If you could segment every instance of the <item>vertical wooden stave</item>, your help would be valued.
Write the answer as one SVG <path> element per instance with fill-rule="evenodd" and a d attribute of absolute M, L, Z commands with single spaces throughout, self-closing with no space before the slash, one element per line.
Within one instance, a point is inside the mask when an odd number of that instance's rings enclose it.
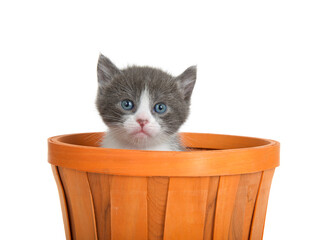
<path fill-rule="evenodd" d="M 133 177 L 115 176 L 111 176 L 110 179 L 111 223 L 111 239 L 119 239 L 128 240 L 135 239 L 144 240 L 148 238 L 147 225 L 147 181 L 146 177 Z"/>
<path fill-rule="evenodd" d="M 263 239 L 263 235 L 266 216 L 268 200 L 272 181 L 275 169 L 268 169 L 270 170 L 265 170 L 262 174 L 260 185 L 255 205 L 253 217 L 251 227 L 249 239 L 252 240 L 258 240 Z"/>
<path fill-rule="evenodd" d="M 230 175 L 226 176 L 221 176 L 219 182 L 217 198 L 216 210 L 215 215 L 214 227 L 213 240 L 231 239 L 229 237 L 230 232 L 231 222 L 233 211 L 235 204 L 237 191 L 240 180 L 240 175 Z"/>
<path fill-rule="evenodd" d="M 260 183 L 262 172 L 255 173 L 247 174 L 242 174 L 241 177 L 237 192 L 236 200 L 231 222 L 232 227 L 230 229 L 230 234 L 233 239 L 240 239 L 247 240 L 249 237 L 251 223 L 257 195 Z"/>
<path fill-rule="evenodd" d="M 210 177 L 209 182 L 208 194 L 207 198 L 206 209 L 205 221 L 204 226 L 204 232 L 203 239 L 206 240 L 213 240 L 214 222 L 215 214 L 217 197 L 219 182 L 219 178 L 221 177 L 216 176 L 214 177 Z"/>
<path fill-rule="evenodd" d="M 59 173 L 58 168 L 57 166 L 51 165 L 53 173 L 57 186 L 58 189 L 61 206 L 63 220 L 66 238 L 66 240 L 70 240 L 72 239 L 71 234 L 70 221 L 69 216 L 67 203 L 66 199 L 66 195 L 64 189 Z"/>
<path fill-rule="evenodd" d="M 110 194 L 110 175 L 93 173 L 88 173 L 88 178 L 91 191 L 93 199 L 97 229 L 97 235 L 99 240 L 111 240 L 111 217 Z"/>
<path fill-rule="evenodd" d="M 148 218 L 148 240 L 158 240 L 163 239 L 164 228 L 165 220 L 166 208 L 168 191 L 169 179 L 168 177 L 148 177 L 147 179 L 148 183 L 147 188 L 147 196 Z"/>
<path fill-rule="evenodd" d="M 87 240 L 97 239 L 97 234 L 95 216 L 92 196 L 88 180 L 87 173 L 71 169 L 63 168 L 59 167 L 59 171 L 63 184 L 68 205 L 68 210 L 70 218 L 71 231 L 72 235 L 72 239 Z"/>
<path fill-rule="evenodd" d="M 170 178 L 168 193 L 166 216 L 165 221 L 164 238 L 165 240 L 176 239 L 191 239 L 195 240 L 199 239 L 203 239 L 204 231 L 205 215 L 207 201 L 209 182 L 209 177 L 196 177 L 192 178 L 176 177 Z"/>

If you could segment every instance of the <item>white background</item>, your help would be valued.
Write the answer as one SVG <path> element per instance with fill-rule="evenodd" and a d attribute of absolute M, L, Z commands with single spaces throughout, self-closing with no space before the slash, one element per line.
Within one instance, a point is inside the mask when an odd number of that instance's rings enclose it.
<path fill-rule="evenodd" d="M 335 228 L 336 201 L 335 186 L 335 131 L 336 29 L 336 6 L 334 1 L 315 0 L 247 1 L 120 1 L 116 2 L 82 1 L 0 1 L 0 98 L 1 110 L 0 139 L 1 143 L 0 184 L 0 239 L 65 239 L 57 188 L 47 158 L 47 138 L 59 134 L 106 130 L 94 106 L 97 83 L 96 76 L 96 65 L 99 53 L 103 53 L 121 68 L 129 64 L 148 65 L 162 68 L 176 75 L 191 65 L 198 64 L 198 77 L 192 100 L 192 114 L 181 131 L 222 133 L 275 139 L 281 142 L 281 166 L 276 170 L 270 196 L 264 236 L 265 240 L 302 239 L 336 239 Z"/>

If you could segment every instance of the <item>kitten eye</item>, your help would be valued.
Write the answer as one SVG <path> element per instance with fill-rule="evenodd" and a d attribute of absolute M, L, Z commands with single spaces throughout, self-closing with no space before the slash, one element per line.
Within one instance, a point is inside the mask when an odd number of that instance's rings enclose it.
<path fill-rule="evenodd" d="M 124 110 L 129 110 L 133 109 L 134 105 L 132 101 L 127 99 L 126 99 L 122 101 L 121 100 L 121 105 Z"/>
<path fill-rule="evenodd" d="M 154 106 L 154 111 L 160 114 L 164 113 L 167 109 L 167 106 L 163 103 L 159 103 Z"/>

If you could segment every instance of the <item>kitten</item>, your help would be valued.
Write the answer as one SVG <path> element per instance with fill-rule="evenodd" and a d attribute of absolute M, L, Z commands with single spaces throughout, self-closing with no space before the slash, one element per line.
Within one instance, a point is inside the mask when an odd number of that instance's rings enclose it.
<path fill-rule="evenodd" d="M 189 114 L 190 100 L 195 83 L 197 70 L 195 66 L 190 67 L 184 71 L 181 75 L 174 77 L 167 73 L 159 69 L 148 67 L 144 67 L 132 66 L 120 71 L 107 57 L 100 55 L 97 68 L 98 81 L 99 87 L 96 102 L 97 109 L 104 122 L 109 128 L 102 141 L 101 146 L 106 148 L 127 149 L 155 150 L 162 151 L 180 151 L 184 150 L 178 134 L 178 129 L 186 120 Z"/>

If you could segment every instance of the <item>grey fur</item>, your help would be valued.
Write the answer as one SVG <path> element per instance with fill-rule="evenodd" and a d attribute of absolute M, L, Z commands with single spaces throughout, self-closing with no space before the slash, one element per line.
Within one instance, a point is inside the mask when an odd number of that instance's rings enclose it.
<path fill-rule="evenodd" d="M 175 77 L 157 68 L 133 66 L 120 70 L 105 56 L 100 55 L 97 68 L 97 72 L 99 85 L 96 103 L 97 109 L 105 124 L 109 127 L 117 126 L 123 123 L 123 116 L 129 114 L 133 114 L 137 111 L 137 106 L 140 100 L 141 93 L 147 88 L 150 96 L 150 101 L 153 107 L 157 103 L 163 102 L 168 106 L 168 110 L 162 114 L 156 113 L 153 108 L 151 113 L 159 123 L 164 131 L 164 134 L 172 139 L 179 144 L 180 141 L 176 134 L 181 125 L 185 122 L 189 114 L 190 102 L 191 95 L 195 84 L 197 71 L 196 66 L 192 66 L 180 75 Z M 129 99 L 133 101 L 136 106 L 130 111 L 126 111 L 121 108 L 120 102 L 125 99 Z"/>
<path fill-rule="evenodd" d="M 114 78 L 116 75 L 120 74 L 120 70 L 106 57 L 104 55 L 100 54 L 98 62 L 97 69 L 98 80 L 100 87 L 102 87 L 109 84 L 110 83 L 110 79 Z"/>

